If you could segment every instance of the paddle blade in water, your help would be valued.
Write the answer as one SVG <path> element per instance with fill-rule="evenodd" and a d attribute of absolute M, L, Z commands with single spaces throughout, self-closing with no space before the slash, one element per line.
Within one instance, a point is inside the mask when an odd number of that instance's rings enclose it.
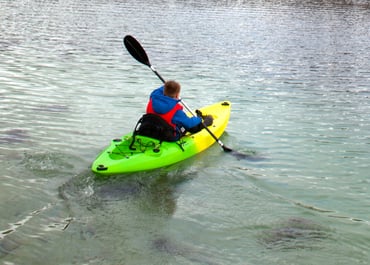
<path fill-rule="evenodd" d="M 151 65 L 148 57 L 144 49 L 141 45 L 134 37 L 130 35 L 126 35 L 123 40 L 124 45 L 128 51 L 135 59 L 141 63 L 146 65 L 150 67 Z"/>
<path fill-rule="evenodd" d="M 222 145 L 222 147 L 224 151 L 225 152 L 230 153 L 234 156 L 239 160 L 244 159 L 248 159 L 250 156 L 246 154 L 241 153 L 225 146 L 226 145 Z"/>
<path fill-rule="evenodd" d="M 250 159 L 251 156 L 247 154 L 241 153 L 237 151 L 232 151 L 231 154 L 239 160 L 248 159 Z"/>

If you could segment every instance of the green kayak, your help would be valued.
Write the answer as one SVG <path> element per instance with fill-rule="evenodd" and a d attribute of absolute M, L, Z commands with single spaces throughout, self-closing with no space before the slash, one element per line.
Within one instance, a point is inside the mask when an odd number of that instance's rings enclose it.
<path fill-rule="evenodd" d="M 135 136 L 135 140 L 132 144 L 133 138 L 131 133 L 127 134 L 120 138 L 112 140 L 109 146 L 99 154 L 92 165 L 92 171 L 100 175 L 110 175 L 135 172 L 151 170 L 171 165 L 191 157 L 203 151 L 216 142 L 207 130 L 204 129 L 199 132 L 194 134 L 187 134 L 178 141 L 174 142 L 160 142 L 159 140 L 143 136 Z M 230 117 L 231 105 L 230 101 L 223 101 L 201 108 L 201 112 L 206 115 L 208 114 L 212 115 L 214 119 L 213 124 L 207 128 L 218 138 L 222 135 L 226 128 Z"/>

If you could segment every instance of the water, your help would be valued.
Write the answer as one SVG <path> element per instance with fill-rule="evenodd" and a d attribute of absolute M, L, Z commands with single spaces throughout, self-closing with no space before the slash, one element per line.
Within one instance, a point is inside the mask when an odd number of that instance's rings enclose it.
<path fill-rule="evenodd" d="M 2 170 L 0 177 L 0 264 L 344 264 L 367 264 L 370 257 L 369 209 L 370 79 L 370 12 L 368 1 L 305 2 L 281 1 L 48 1 L 4 1 L 0 2 L 1 35 L 0 46 L 0 163 Z M 160 81 L 149 69 L 135 61 L 122 47 L 122 36 L 132 34 L 141 41 L 153 64 L 164 78 L 180 80 L 183 87 L 182 96 L 192 108 L 227 99 L 233 102 L 230 124 L 222 140 L 227 146 L 250 155 L 250 159 L 240 160 L 225 153 L 216 145 L 197 157 L 166 169 L 105 179 L 96 178 L 89 170 L 89 165 L 109 141 L 131 130 L 145 108 L 147 97 L 151 90 L 160 85 Z"/>

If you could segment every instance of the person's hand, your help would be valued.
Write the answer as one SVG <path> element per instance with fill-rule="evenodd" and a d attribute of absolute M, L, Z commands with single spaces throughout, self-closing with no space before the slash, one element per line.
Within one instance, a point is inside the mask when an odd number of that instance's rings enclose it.
<path fill-rule="evenodd" d="M 205 115 L 207 116 L 203 116 L 203 122 L 206 127 L 207 125 L 207 127 L 212 125 L 213 123 L 213 119 L 212 115 Z"/>
<path fill-rule="evenodd" d="M 203 118 L 203 115 L 201 111 L 197 109 L 196 112 L 197 116 L 201 118 Z"/>

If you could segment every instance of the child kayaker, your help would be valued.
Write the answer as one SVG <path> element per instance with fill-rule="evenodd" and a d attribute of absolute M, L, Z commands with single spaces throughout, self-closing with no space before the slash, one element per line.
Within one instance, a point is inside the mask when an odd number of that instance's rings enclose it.
<path fill-rule="evenodd" d="M 179 83 L 175 81 L 171 80 L 165 82 L 164 86 L 162 86 L 156 89 L 151 93 L 149 101 L 147 105 L 146 113 L 159 115 L 163 119 L 175 130 L 175 134 L 174 141 L 178 140 L 186 132 L 195 133 L 199 131 L 205 127 L 203 125 L 208 126 L 212 125 L 213 121 L 213 117 L 210 115 L 202 116 L 198 110 L 197 112 L 198 116 L 189 117 L 183 110 L 183 107 L 180 103 L 180 93 L 181 87 Z M 202 124 L 202 118 L 204 123 Z"/>

